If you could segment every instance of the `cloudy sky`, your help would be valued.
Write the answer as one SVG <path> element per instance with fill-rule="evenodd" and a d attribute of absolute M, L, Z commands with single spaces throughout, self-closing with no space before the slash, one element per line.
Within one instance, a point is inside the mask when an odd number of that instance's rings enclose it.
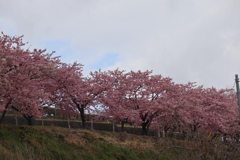
<path fill-rule="evenodd" d="M 240 75 L 240 0 L 124 0 L 12 0 L 1 0 L 0 9 L 0 30 L 9 35 L 14 36 L 24 35 L 23 40 L 29 42 L 27 47 L 45 49 L 49 52 L 56 51 L 55 56 L 61 56 L 62 62 L 71 63 L 76 61 L 84 65 L 84 75 L 86 75 L 91 71 L 100 69 L 107 70 L 112 70 L 118 68 L 121 70 L 153 70 L 153 74 L 160 74 L 166 77 L 171 77 L 177 83 L 197 82 L 198 85 L 204 85 L 205 87 L 230 88 L 234 86 L 235 73 Z"/>

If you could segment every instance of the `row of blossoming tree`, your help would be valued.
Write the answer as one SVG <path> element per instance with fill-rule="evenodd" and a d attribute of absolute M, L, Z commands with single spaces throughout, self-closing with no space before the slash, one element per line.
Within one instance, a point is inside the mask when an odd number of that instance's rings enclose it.
<path fill-rule="evenodd" d="M 236 127 L 238 118 L 236 96 L 233 90 L 227 89 L 218 90 L 214 88 L 203 88 L 203 86 L 196 86 L 195 83 L 181 84 L 175 84 L 170 77 L 165 78 L 160 75 L 152 75 L 150 71 L 141 72 L 141 71 L 136 72 L 132 71 L 124 73 L 124 71 L 114 70 L 115 71 L 101 72 L 94 72 L 93 77 L 98 77 L 98 83 L 105 86 L 110 86 L 98 96 L 98 101 L 101 108 L 101 115 L 111 118 L 115 121 L 119 121 L 123 126 L 125 122 L 130 122 L 137 126 L 142 126 L 143 134 L 147 134 L 148 128 L 151 126 L 159 130 L 163 130 L 166 132 L 170 131 L 172 132 L 176 131 L 186 133 L 196 133 L 200 130 L 204 130 L 226 132 L 233 129 L 237 129 Z"/>
<path fill-rule="evenodd" d="M 46 50 L 35 49 L 31 51 L 26 49 L 26 45 L 22 40 L 22 36 L 18 37 L 12 37 L 2 33 L 0 37 L 0 106 L 1 116 L 0 123 L 2 122 L 6 113 L 10 109 L 15 110 L 24 116 L 31 126 L 31 117 L 42 117 L 44 109 L 53 106 L 69 114 L 78 112 L 82 120 L 82 126 L 85 127 L 85 110 L 93 110 L 100 117 L 117 122 L 121 123 L 123 130 L 125 123 L 131 123 L 142 128 L 143 134 L 146 134 L 150 126 L 156 129 L 167 132 L 179 131 L 185 133 L 195 133 L 201 130 L 219 131 L 224 132 L 237 131 L 238 120 L 236 96 L 233 90 L 225 89 L 218 90 L 214 88 L 205 88 L 194 83 L 182 84 L 175 84 L 170 78 L 159 75 L 153 75 L 151 71 L 122 71 L 118 69 L 111 71 L 98 71 L 92 72 L 86 77 L 83 76 L 82 71 L 83 65 L 78 63 L 68 64 L 61 62 L 59 57 L 53 57 L 53 53 L 46 53 Z"/>

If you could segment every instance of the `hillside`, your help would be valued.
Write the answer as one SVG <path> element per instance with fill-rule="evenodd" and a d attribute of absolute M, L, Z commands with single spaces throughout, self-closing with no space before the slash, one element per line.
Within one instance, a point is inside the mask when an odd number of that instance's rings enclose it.
<path fill-rule="evenodd" d="M 69 129 L 57 127 L 21 126 L 0 126 L 0 160 L 28 160 L 32 159 L 37 160 L 56 160 L 54 159 L 63 160 L 97 160 L 101 159 L 106 160 L 110 159 L 113 160 L 126 160 L 130 159 L 135 160 L 146 160 L 189 159 L 236 159 L 240 157 L 240 153 L 238 153 L 238 144 L 232 143 L 225 143 L 218 141 L 210 142 L 206 139 L 202 138 L 199 140 L 179 140 L 171 138 L 164 138 L 140 136 L 133 135 L 125 133 L 117 133 L 102 131 L 96 131 L 73 129 Z"/>

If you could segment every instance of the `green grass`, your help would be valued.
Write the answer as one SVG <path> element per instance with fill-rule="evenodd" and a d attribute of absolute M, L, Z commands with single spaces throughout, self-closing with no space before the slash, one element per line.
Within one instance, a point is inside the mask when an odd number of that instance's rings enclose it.
<path fill-rule="evenodd" d="M 73 129 L 69 129 L 57 127 L 27 126 L 6 126 L 2 125 L 0 128 L 0 159 L 3 160 L 68 160 L 143 160 L 161 160 L 184 159 L 238 159 L 239 155 L 238 144 L 224 144 L 217 141 L 209 143 L 209 142 L 202 139 L 197 141 L 177 140 L 177 139 L 140 136 L 133 135 L 125 133 L 116 133 L 100 131 L 96 131 Z"/>
<path fill-rule="evenodd" d="M 106 142 L 105 138 L 97 137 L 92 136 L 90 131 L 85 131 L 84 129 L 81 133 L 79 130 L 70 130 L 61 128 L 53 127 L 39 127 L 19 126 L 21 127 L 13 126 L 0 126 L 0 159 L 12 160 L 35 159 L 40 159 L 44 160 L 48 159 L 69 160 L 82 159 L 86 160 L 99 159 L 137 159 L 141 159 L 144 157 L 139 157 L 138 153 L 132 151 L 125 147 L 114 145 L 110 143 Z M 67 137 L 76 139 L 78 138 L 70 135 L 77 134 L 77 131 L 80 137 L 80 144 L 74 144 L 66 140 Z"/>

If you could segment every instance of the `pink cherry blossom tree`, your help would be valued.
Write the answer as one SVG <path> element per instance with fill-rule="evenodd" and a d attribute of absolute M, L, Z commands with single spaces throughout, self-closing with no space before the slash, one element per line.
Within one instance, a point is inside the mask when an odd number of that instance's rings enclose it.
<path fill-rule="evenodd" d="M 131 71 L 130 73 L 129 71 L 128 81 L 127 85 L 129 86 L 127 94 L 128 102 L 131 106 L 130 108 L 137 114 L 133 114 L 135 115 L 135 124 L 137 125 L 141 125 L 142 127 L 143 135 L 147 135 L 148 130 L 155 118 L 169 111 L 169 107 L 168 100 L 171 92 L 174 91 L 172 88 L 174 85 L 174 83 L 172 83 L 171 78 L 166 77 L 166 78 L 160 75 L 149 75 L 152 73 L 148 71 L 142 72 L 141 71 L 135 72 Z"/>
<path fill-rule="evenodd" d="M 56 106 L 63 110 L 69 114 L 79 112 L 82 122 L 82 127 L 85 128 L 85 121 L 86 123 L 85 112 L 86 110 L 90 112 L 91 110 L 91 106 L 93 106 L 97 103 L 96 98 L 99 93 L 103 91 L 102 85 L 99 85 L 97 80 L 99 77 L 98 75 L 94 73 L 90 73 L 90 77 L 83 77 L 82 73 L 82 69 L 83 65 L 75 62 L 76 63 L 70 64 L 65 64 L 63 63 L 56 71 L 52 76 L 52 82 L 55 86 L 54 92 L 51 94 L 55 96 L 52 101 L 54 101 Z"/>
<path fill-rule="evenodd" d="M 152 123 L 153 119 L 166 109 L 167 105 L 165 103 L 167 96 L 170 91 L 173 84 L 170 78 L 164 78 L 160 75 L 150 75 L 152 71 L 146 71 L 144 72 L 140 71 L 136 72 L 132 71 L 126 73 L 117 69 L 117 70 L 105 72 L 104 73 L 110 87 L 101 98 L 100 100 L 102 104 L 103 108 L 101 113 L 107 117 L 111 117 L 113 120 L 121 122 L 123 128 L 124 123 L 128 122 L 132 122 L 136 125 L 142 125 L 143 134 L 147 134 L 148 129 Z"/>
<path fill-rule="evenodd" d="M 116 70 L 110 71 L 111 70 L 107 71 L 104 72 L 100 70 L 100 71 L 92 73 L 92 77 L 94 77 L 95 81 L 98 85 L 98 86 L 102 88 L 102 92 L 99 92 L 98 97 L 97 95 L 97 100 L 99 104 L 96 109 L 100 109 L 98 113 L 99 117 L 105 117 L 105 119 L 117 122 L 120 122 L 122 126 L 122 131 L 124 131 L 124 125 L 125 123 L 130 121 L 131 113 L 131 111 L 126 102 L 126 79 L 127 75 L 126 75 L 125 71 L 121 71 L 117 69 Z"/>
<path fill-rule="evenodd" d="M 48 80 L 47 75 L 51 69 L 59 63 L 59 59 L 52 57 L 52 54 L 45 54 L 45 50 L 39 50 L 35 49 L 32 51 L 23 49 L 24 44 L 22 41 L 22 36 L 18 37 L 12 37 L 5 35 L 2 32 L 2 36 L 0 38 L 0 77 L 0 90 L 1 88 L 0 98 L 3 102 L 0 108 L 3 113 L 0 122 L 1 123 L 7 110 L 11 107 L 13 109 L 19 112 L 28 120 L 28 124 L 31 124 L 31 117 L 36 116 L 41 116 L 41 111 L 43 108 L 43 104 L 49 103 L 49 92 L 46 92 L 45 84 L 49 82 L 46 81 Z"/>
<path fill-rule="evenodd" d="M 177 130 L 192 135 L 198 133 L 199 130 L 206 130 L 216 132 L 216 131 L 225 132 L 233 125 L 237 119 L 237 107 L 236 98 L 235 94 L 229 94 L 231 90 L 225 89 L 218 90 L 214 88 L 203 88 L 203 86 L 197 86 L 193 83 L 189 83 L 185 85 L 181 84 L 175 85 L 175 92 L 171 92 L 176 95 L 172 95 L 169 101 L 171 105 L 169 105 L 172 111 L 167 113 L 163 116 L 159 116 L 155 123 L 159 125 L 158 127 L 162 127 L 166 131 L 170 129 L 173 132 Z"/>

